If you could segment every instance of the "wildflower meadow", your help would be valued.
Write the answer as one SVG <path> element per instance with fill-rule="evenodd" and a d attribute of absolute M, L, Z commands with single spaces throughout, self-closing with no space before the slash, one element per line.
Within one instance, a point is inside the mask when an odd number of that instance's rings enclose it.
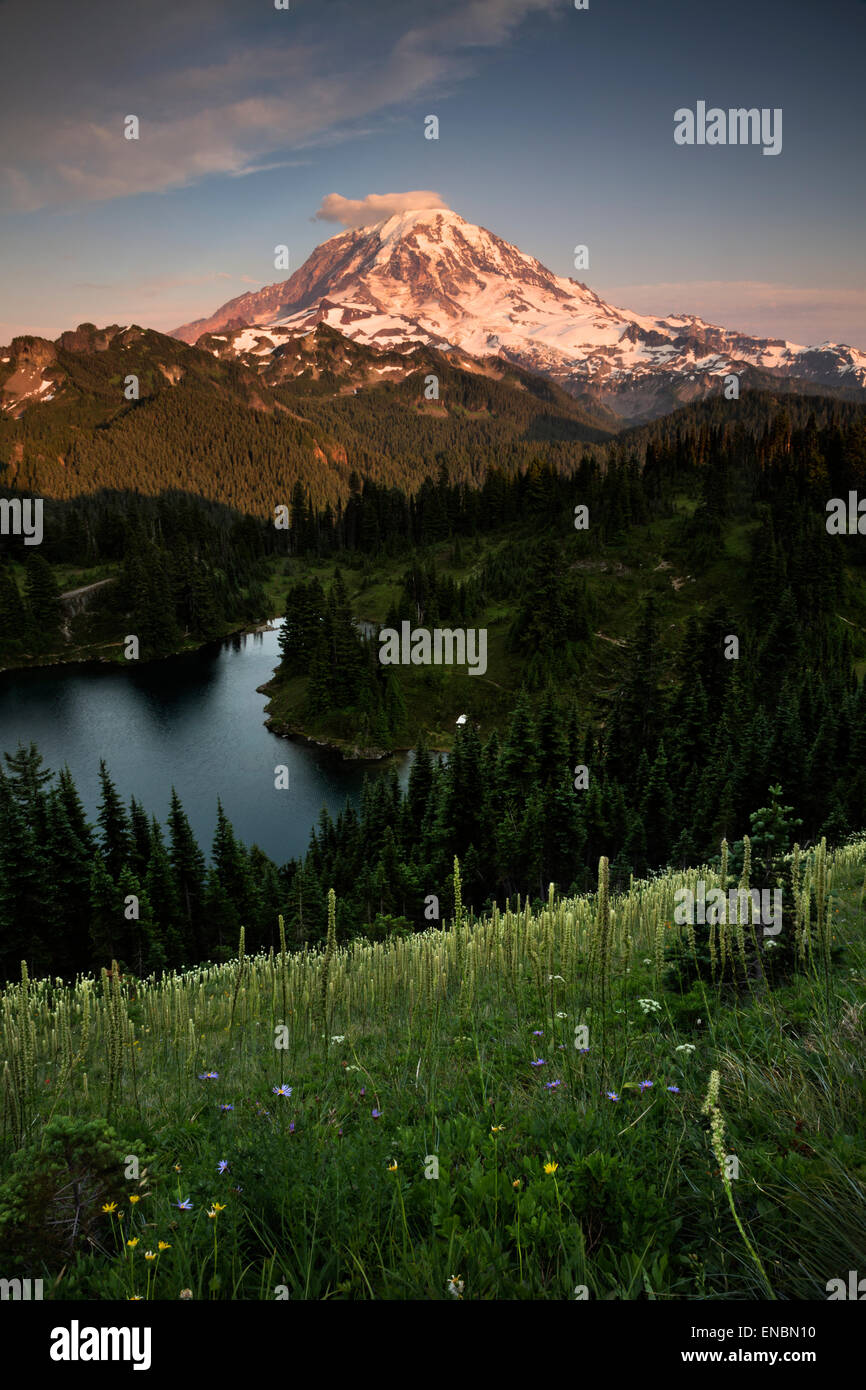
<path fill-rule="evenodd" d="M 455 864 L 456 910 L 444 928 L 378 942 L 337 942 L 333 892 L 325 944 L 316 950 L 280 950 L 237 957 L 226 963 L 142 980 L 103 970 L 101 978 L 19 980 L 0 995 L 3 1058 L 0 1244 L 4 1274 L 42 1280 L 45 1299 L 210 1300 L 796 1300 L 826 1298 L 827 1282 L 866 1265 L 863 983 L 866 964 L 866 839 L 829 853 L 824 844 L 787 860 L 796 899 L 784 944 L 737 927 L 699 928 L 675 921 L 677 896 L 697 883 L 727 887 L 726 845 L 719 865 L 666 873 L 611 893 L 606 859 L 594 893 L 475 917 L 461 906 L 459 865 Z"/>

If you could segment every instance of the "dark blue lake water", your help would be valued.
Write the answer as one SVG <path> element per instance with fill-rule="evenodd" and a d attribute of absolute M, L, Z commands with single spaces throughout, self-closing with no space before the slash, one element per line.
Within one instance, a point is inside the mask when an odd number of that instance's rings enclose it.
<path fill-rule="evenodd" d="M 346 763 L 329 753 L 277 737 L 263 727 L 265 696 L 256 690 L 269 679 L 279 659 L 277 629 L 235 637 L 219 645 L 139 667 L 78 666 L 0 673 L 0 751 L 13 751 L 18 742 L 35 742 L 52 771 L 68 763 L 88 813 L 94 816 L 99 792 L 98 765 L 103 757 L 123 799 L 134 796 L 164 823 L 172 785 L 177 789 L 202 849 L 209 854 L 219 796 L 239 838 L 249 845 L 255 842 L 279 864 L 303 852 L 323 804 L 335 815 L 349 798 L 357 806 L 365 770 L 375 778 L 387 765 Z M 279 763 L 289 767 L 289 790 L 276 790 L 274 770 Z M 405 786 L 411 754 L 393 761 Z"/>

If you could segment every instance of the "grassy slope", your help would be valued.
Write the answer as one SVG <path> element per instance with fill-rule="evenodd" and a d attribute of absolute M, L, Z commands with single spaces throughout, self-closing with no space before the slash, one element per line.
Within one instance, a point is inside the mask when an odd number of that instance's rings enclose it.
<path fill-rule="evenodd" d="M 815 967 L 778 988 L 667 990 L 658 968 L 659 952 L 682 934 L 672 922 L 677 873 L 641 885 L 615 901 L 606 1005 L 602 1008 L 595 897 L 565 901 L 535 919 L 500 919 L 384 945 L 341 947 L 330 962 L 323 1020 L 323 955 L 261 958 L 195 971 L 157 986 L 126 981 L 114 1001 L 123 1074 L 108 1104 L 109 1017 L 99 990 L 32 987 L 26 1009 L 19 986 L 2 995 L 3 1049 L 16 1076 L 29 1017 L 33 1025 L 33 1066 L 5 1088 L 3 1142 L 7 1172 L 15 1127 L 33 1148 L 19 1151 L 19 1171 L 32 1185 L 10 1225 L 10 1192 L 23 1193 L 16 1178 L 0 1189 L 0 1253 L 7 1276 L 15 1273 L 15 1231 L 28 1273 L 47 1277 L 46 1297 L 177 1297 L 185 1287 L 197 1298 L 309 1298 L 444 1299 L 451 1275 L 462 1281 L 464 1299 L 569 1299 L 581 1285 L 592 1299 L 825 1299 L 827 1281 L 863 1267 L 866 1254 L 866 1055 L 864 1039 L 866 840 L 830 861 L 827 943 L 842 953 L 825 986 L 814 910 Z M 110 1113 L 118 1137 L 107 1141 L 114 1158 L 97 1173 L 93 1138 L 45 1180 L 46 1120 L 74 1114 L 78 1125 Z M 720 1073 L 721 1147 L 740 1164 L 729 1202 L 701 1109 L 712 1072 Z M 70 1225 L 51 1226 L 71 1174 L 80 1182 L 80 1259 L 63 1243 Z M 121 1155 L 139 1155 L 139 1180 L 124 1179 Z M 589 1052 L 576 1051 L 575 1027 L 589 1022 Z M 91 993 L 90 1036 L 82 1043 L 82 1004 Z M 64 1011 L 69 1009 L 71 1066 L 64 1066 Z M 286 1019 L 288 1048 L 275 1051 L 275 1025 Z M 167 1242 L 157 1267 L 142 1256 Z M 101 1208 L 114 1200 L 125 1221 Z M 31 1253 L 48 1239 L 42 1265 Z"/>

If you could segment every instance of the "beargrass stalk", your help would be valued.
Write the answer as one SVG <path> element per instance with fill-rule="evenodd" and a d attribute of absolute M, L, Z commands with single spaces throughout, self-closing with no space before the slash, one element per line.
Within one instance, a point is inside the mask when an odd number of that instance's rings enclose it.
<path fill-rule="evenodd" d="M 816 923 L 824 977 L 825 997 L 825 1007 L 828 1019 L 830 1014 L 831 996 L 832 931 L 831 898 L 828 886 L 828 870 L 826 838 L 821 839 L 821 866 L 822 870 L 820 884 L 821 900 L 816 912 Z"/>
<path fill-rule="evenodd" d="M 796 842 L 793 848 L 790 874 L 794 909 L 793 915 L 794 929 L 794 940 L 798 958 L 802 967 L 806 965 L 806 937 L 803 929 L 805 924 L 803 908 L 806 895 L 801 877 L 802 865 L 800 844 Z"/>
<path fill-rule="evenodd" d="M 462 932 L 462 891 L 458 858 L 455 855 L 453 872 L 454 894 L 454 915 L 452 928 L 455 944 L 455 956 L 458 981 L 462 983 L 464 964 Z"/>
<path fill-rule="evenodd" d="M 111 982 L 111 973 L 103 967 L 102 972 L 103 1000 L 105 1019 L 105 1033 L 107 1060 L 107 1098 L 106 1113 L 110 1119 L 114 1095 L 118 1080 L 117 1075 L 117 1050 L 115 1037 L 116 1027 L 116 1018 L 113 1002 Z M 117 969 L 116 962 L 112 961 L 112 970 Z"/>
<path fill-rule="evenodd" d="M 653 955 L 655 976 L 657 984 L 661 984 L 664 965 L 665 941 L 665 923 L 659 914 L 656 923 L 653 945 Z"/>
<path fill-rule="evenodd" d="M 287 1025 L 287 991 L 288 983 L 286 942 L 284 918 L 281 914 L 278 919 L 279 927 L 280 951 L 280 972 L 282 1007 L 281 1022 Z"/>
<path fill-rule="evenodd" d="M 11 1130 L 14 1142 L 17 1147 L 21 1143 L 23 1136 L 23 1127 L 19 1096 L 8 1061 L 4 1061 L 3 1083 L 4 1095 L 4 1119 L 3 1130 L 5 1138 L 7 1123 Z"/>
<path fill-rule="evenodd" d="M 127 1019 L 128 1027 L 128 1032 L 133 1090 L 133 1098 L 136 1109 L 140 1112 L 137 1085 L 137 1073 L 135 1055 L 135 1049 L 134 1026 L 132 1022 Z"/>
<path fill-rule="evenodd" d="M 242 925 L 240 931 L 238 951 L 238 958 L 234 989 L 231 1003 L 229 1027 L 230 1040 L 232 1032 L 235 1009 L 237 1000 L 244 971 L 245 945 L 245 931 Z"/>
<path fill-rule="evenodd" d="M 331 888 L 328 894 L 328 922 L 326 942 L 326 946 L 321 968 L 318 1008 L 318 1021 L 324 1034 L 326 1049 L 329 1026 L 328 997 L 328 989 L 331 966 L 336 949 L 336 901 L 335 890 Z"/>
<path fill-rule="evenodd" d="M 607 1065 L 606 1042 L 608 996 L 608 976 L 610 961 L 611 913 L 609 894 L 609 860 L 602 855 L 599 862 L 598 890 L 596 924 L 596 940 L 599 971 L 600 1001 L 602 1028 L 602 1037 L 601 1062 L 603 1073 Z M 593 977 L 593 994 L 596 981 Z"/>
<path fill-rule="evenodd" d="M 751 848 L 749 836 L 743 836 L 744 851 L 743 868 L 739 884 L 738 907 L 736 915 L 736 929 L 735 934 L 737 949 L 744 978 L 748 983 L 748 964 L 745 946 L 745 936 L 743 928 L 741 906 L 744 900 L 741 895 L 744 890 L 748 896 L 750 889 L 751 859 Z M 753 915 L 751 908 L 751 898 L 747 896 L 749 905 L 746 909 L 751 919 Z"/>
<path fill-rule="evenodd" d="M 775 1301 L 776 1297 L 759 1257 L 748 1237 L 736 1208 L 733 1196 L 732 1180 L 728 1172 L 728 1156 L 725 1151 L 725 1131 L 724 1118 L 718 1104 L 720 1084 L 720 1071 L 712 1070 L 706 1098 L 702 1107 L 702 1113 L 710 1118 L 710 1135 L 713 1152 L 719 1167 L 723 1185 L 731 1212 L 745 1246 L 761 1277 L 768 1297 Z"/>

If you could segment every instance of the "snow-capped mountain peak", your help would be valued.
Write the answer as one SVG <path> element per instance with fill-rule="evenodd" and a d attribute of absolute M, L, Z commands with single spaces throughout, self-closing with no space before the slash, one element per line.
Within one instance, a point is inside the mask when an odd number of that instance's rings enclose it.
<path fill-rule="evenodd" d="M 320 244 L 290 279 L 231 301 L 209 318 L 182 326 L 175 335 L 188 342 L 229 329 L 226 352 L 250 353 L 249 336 L 253 332 L 259 359 L 278 347 L 287 334 L 302 334 L 323 323 L 368 346 L 406 351 L 419 344 L 460 351 L 476 358 L 498 356 L 549 376 L 575 395 L 589 394 L 619 414 L 639 419 L 716 389 L 725 375 L 744 371 L 814 383 L 816 388 L 866 390 L 866 353 L 831 342 L 808 348 L 779 339 L 759 339 L 711 324 L 687 313 L 655 318 L 610 305 L 580 281 L 555 275 L 535 258 L 449 209 L 438 206 L 400 211 L 380 221 L 341 232 Z"/>

